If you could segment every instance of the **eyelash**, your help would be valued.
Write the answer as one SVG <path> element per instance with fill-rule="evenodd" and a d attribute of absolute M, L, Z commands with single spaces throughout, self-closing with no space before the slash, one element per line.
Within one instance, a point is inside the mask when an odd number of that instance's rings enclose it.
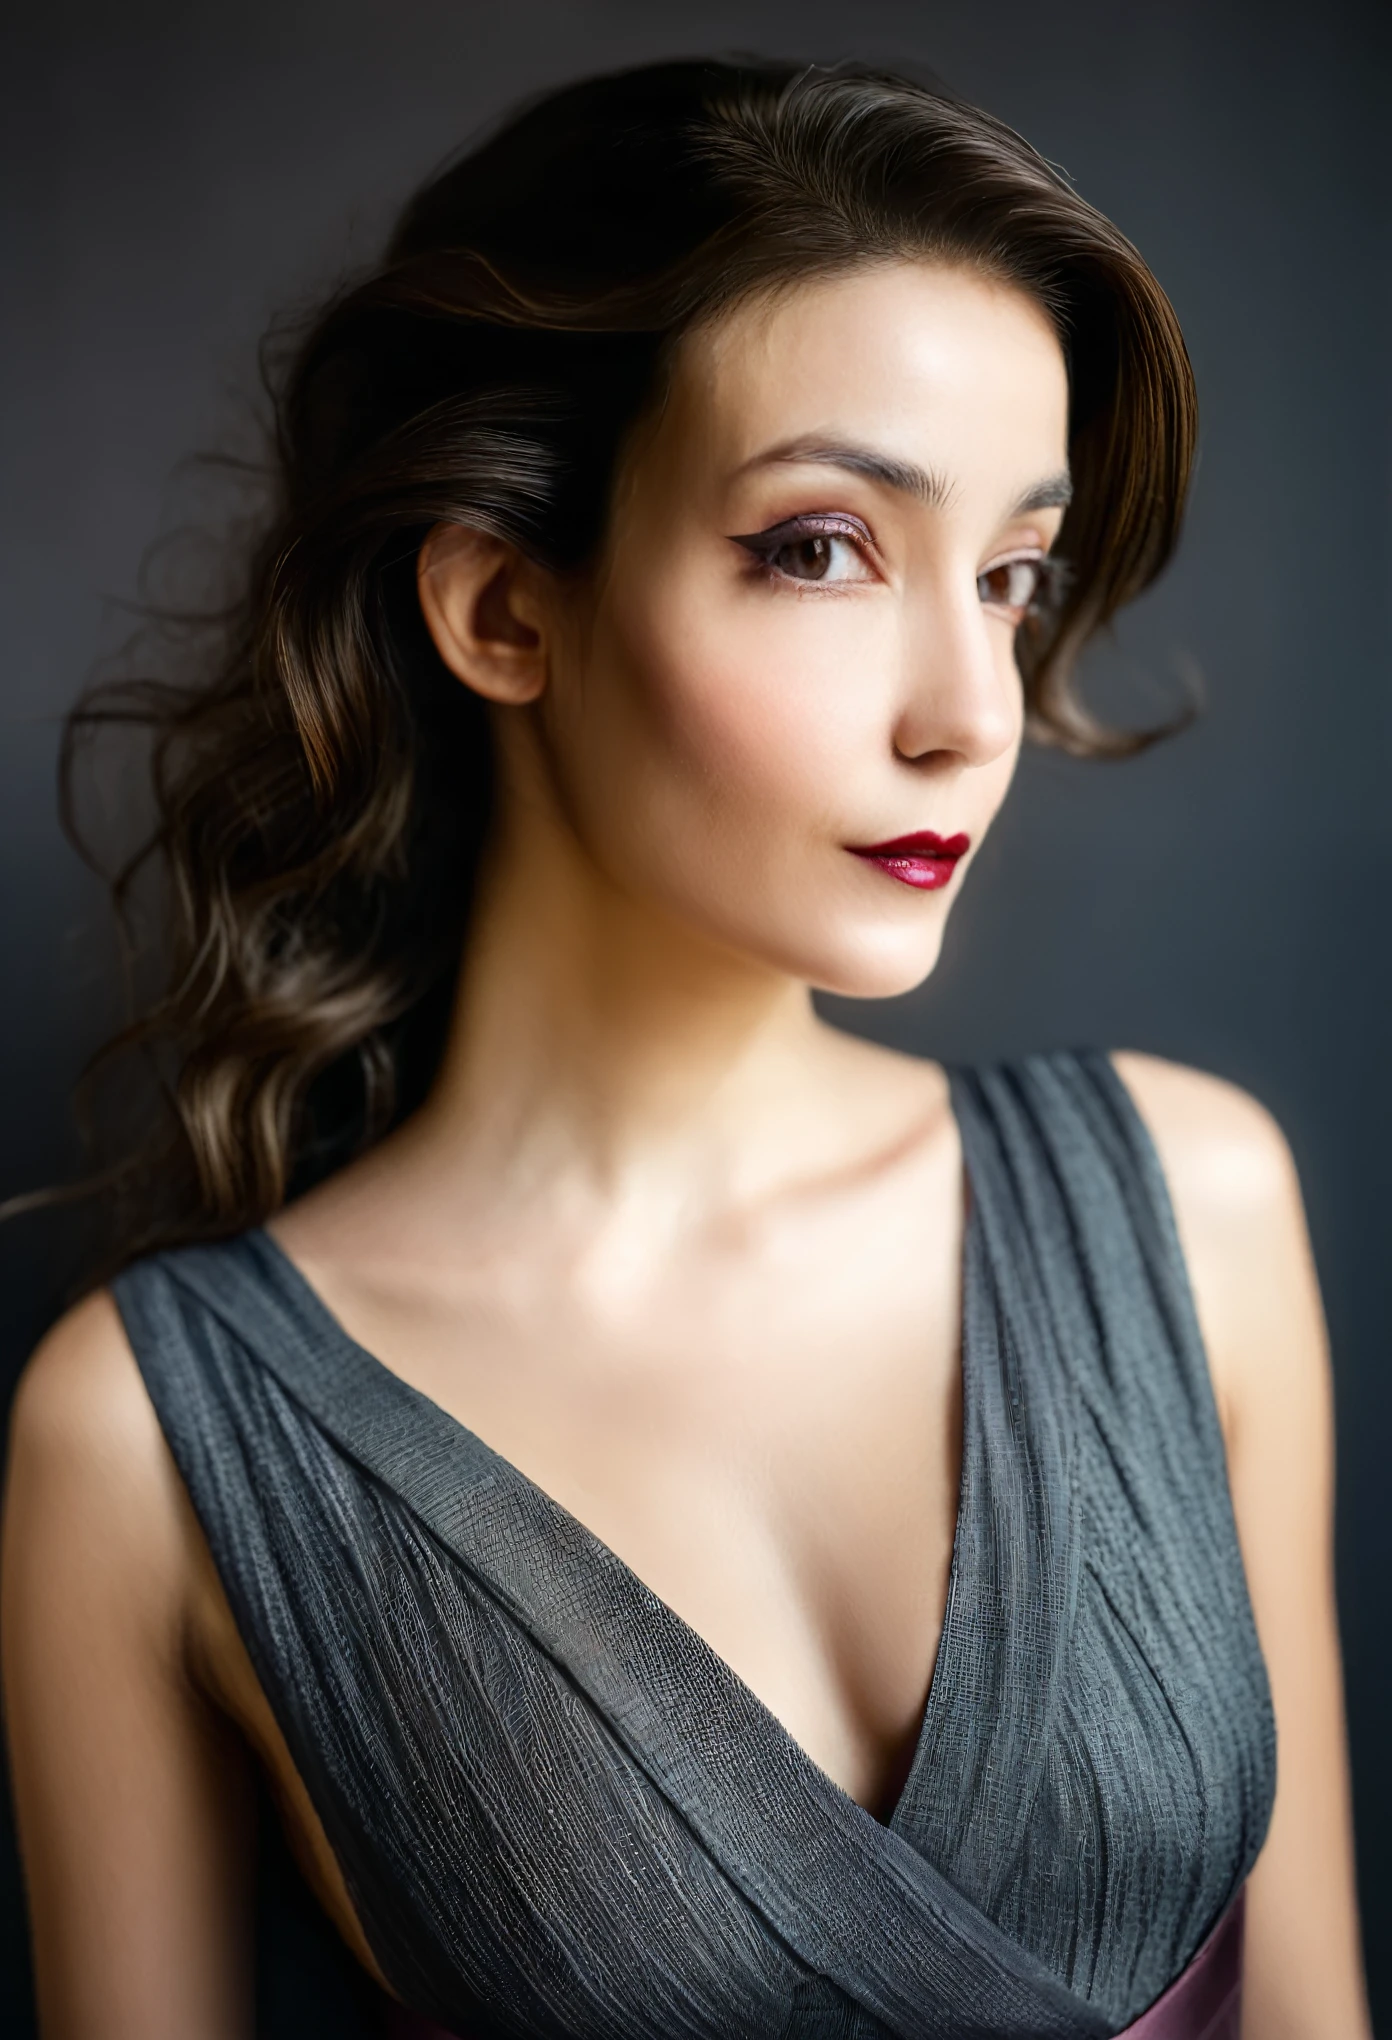
<path fill-rule="evenodd" d="M 844 518 L 806 515 L 787 520 L 760 533 L 739 537 L 736 541 L 757 561 L 761 574 L 773 582 L 805 587 L 818 585 L 819 577 L 788 574 L 775 565 L 777 555 L 797 545 L 819 540 L 842 539 L 851 544 L 862 558 L 869 558 L 874 550 L 867 531 L 856 523 Z"/>
<path fill-rule="evenodd" d="M 756 560 L 761 576 L 775 584 L 817 588 L 822 577 L 790 575 L 775 564 L 778 554 L 798 544 L 821 539 L 843 538 L 864 558 L 870 558 L 874 548 L 865 528 L 847 519 L 809 515 L 789 519 L 760 533 L 743 536 L 735 540 Z M 1015 555 L 991 563 L 976 579 L 984 603 L 989 600 L 983 583 L 1015 567 L 1028 567 L 1035 573 L 1032 595 L 1022 603 L 1009 604 L 997 599 L 992 606 L 1019 610 L 1019 622 L 1057 608 L 1068 584 L 1069 570 L 1065 562 L 1048 555 Z"/>
<path fill-rule="evenodd" d="M 1019 612 L 1017 627 L 1025 621 L 1057 612 L 1071 579 L 1068 563 L 1052 555 L 1011 555 L 990 565 L 977 576 L 977 586 L 984 602 L 986 598 L 983 586 L 989 579 L 1019 566 L 1027 566 L 1034 571 L 1034 584 L 1029 597 L 1022 603 L 999 602 L 996 606 Z"/>

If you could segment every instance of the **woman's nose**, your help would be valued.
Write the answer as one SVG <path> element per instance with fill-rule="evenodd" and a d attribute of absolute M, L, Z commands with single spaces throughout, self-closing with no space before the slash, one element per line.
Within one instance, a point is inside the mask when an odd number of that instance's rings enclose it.
<path fill-rule="evenodd" d="M 1021 685 L 1008 623 L 982 606 L 973 576 L 967 584 L 926 590 L 906 631 L 903 689 L 894 735 L 895 752 L 910 763 L 946 755 L 965 765 L 980 766 L 993 762 L 1018 742 L 1022 713 Z"/>

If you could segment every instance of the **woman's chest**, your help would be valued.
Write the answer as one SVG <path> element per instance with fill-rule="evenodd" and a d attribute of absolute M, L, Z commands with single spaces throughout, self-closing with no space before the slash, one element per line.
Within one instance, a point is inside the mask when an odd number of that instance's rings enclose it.
<path fill-rule="evenodd" d="M 756 1238 L 722 1237 L 640 1276 L 615 1244 L 582 1258 L 535 1254 L 473 1269 L 463 1281 L 376 1281 L 317 1266 L 312 1277 L 357 1341 L 489 1446 L 592 1532 L 736 1672 L 824 1770 L 865 1805 L 887 1807 L 903 1778 L 922 1715 L 943 1621 L 957 1512 L 961 1442 L 960 1223 L 954 1216 L 934 1231 L 920 1197 L 917 1210 L 896 1199 L 764 1230 Z"/>

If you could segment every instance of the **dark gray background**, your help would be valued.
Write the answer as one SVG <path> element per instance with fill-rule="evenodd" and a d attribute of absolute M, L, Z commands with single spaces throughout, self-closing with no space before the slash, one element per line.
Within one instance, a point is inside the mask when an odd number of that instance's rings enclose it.
<path fill-rule="evenodd" d="M 114 1005 L 100 896 L 58 834 L 52 793 L 57 718 L 99 653 L 119 642 L 145 548 L 190 512 L 184 455 L 243 432 L 257 335 L 272 311 L 302 302 L 375 247 L 395 205 L 443 154 L 517 95 L 583 71 L 670 53 L 741 48 L 812 57 L 914 58 L 1022 129 L 1139 243 L 1175 301 L 1196 361 L 1203 411 L 1202 458 L 1182 557 L 1095 664 L 1108 696 L 1150 713 L 1158 684 L 1186 657 L 1203 669 L 1209 702 L 1201 727 L 1142 761 L 1118 767 L 1033 760 L 973 882 L 936 981 L 899 1005 L 850 1017 L 925 1052 L 984 1055 L 1082 1039 L 1142 1047 L 1230 1075 L 1269 1103 L 1286 1127 L 1302 1170 L 1335 1343 L 1341 1447 L 1340 1559 L 1366 1929 L 1381 2028 L 1392 2034 L 1392 1772 L 1384 1733 L 1392 1686 L 1387 1249 L 1390 1181 L 1386 930 L 1391 868 L 1386 354 L 1388 62 L 1381 6 L 1215 0 L 960 0 L 651 5 L 533 0 L 240 0 L 235 4 L 35 8 L 4 30 L 4 505 L 0 801 L 4 1110 L 2 1192 L 50 1178 L 71 1160 L 67 1087 Z M 67 1251 L 62 1226 L 27 1219 L 0 1237 L 4 1359 L 11 1372 L 52 1311 Z M 349 2030 L 311 1932 L 271 1965 L 299 2037 Z M 22 1930 L 12 1869 L 4 1931 L 6 2032 L 25 2030 Z"/>

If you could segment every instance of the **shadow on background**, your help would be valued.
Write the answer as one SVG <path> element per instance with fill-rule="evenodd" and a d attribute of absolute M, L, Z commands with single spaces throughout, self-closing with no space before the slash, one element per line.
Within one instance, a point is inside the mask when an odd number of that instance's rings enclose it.
<path fill-rule="evenodd" d="M 1145 719 L 1162 705 L 1152 686 L 1189 656 L 1205 673 L 1210 707 L 1197 730 L 1124 767 L 1034 757 L 976 871 L 938 976 L 921 992 L 886 1007 L 835 1007 L 839 1021 L 924 1053 L 976 1058 L 1084 1040 L 1144 1048 L 1223 1073 L 1255 1091 L 1284 1123 L 1302 1170 L 1335 1345 L 1341 1446 L 1340 1567 L 1368 1955 L 1381 2033 L 1392 2034 L 1392 1771 L 1384 1729 L 1392 1703 L 1392 1518 L 1384 1494 L 1392 1405 L 1385 1356 L 1392 1199 L 1387 902 L 1392 895 L 1392 698 L 1387 597 L 1386 192 L 1379 137 L 1387 103 L 1386 13 L 1374 4 L 1162 0 L 895 4 L 705 0 L 697 6 L 527 0 L 242 0 L 236 9 L 130 0 L 119 10 L 74 4 L 14 15 L 0 59 L 8 300 L 0 389 L 10 461 L 4 506 L 0 910 L 5 970 L 3 1194 L 60 1175 L 75 1160 L 66 1099 L 75 1070 L 116 1011 L 100 893 L 59 838 L 52 795 L 57 719 L 98 655 L 119 642 L 146 546 L 188 512 L 185 454 L 244 434 L 257 335 L 272 312 L 302 303 L 375 248 L 395 205 L 440 158 L 517 96 L 583 71 L 664 54 L 728 49 L 916 60 L 1018 126 L 1137 241 L 1175 300 L 1195 358 L 1203 410 L 1202 457 L 1181 560 L 1094 664 L 1105 699 Z M 263 2030 L 304 2039 L 361 2030 L 345 1959 L 271 1844 L 262 1899 Z M 70 1224 L 28 1219 L 0 1235 L 5 1380 L 55 1312 L 78 1250 Z M 17 2040 L 31 2030 L 19 1876 L 10 1854 L 0 1895 L 0 2026 Z"/>

